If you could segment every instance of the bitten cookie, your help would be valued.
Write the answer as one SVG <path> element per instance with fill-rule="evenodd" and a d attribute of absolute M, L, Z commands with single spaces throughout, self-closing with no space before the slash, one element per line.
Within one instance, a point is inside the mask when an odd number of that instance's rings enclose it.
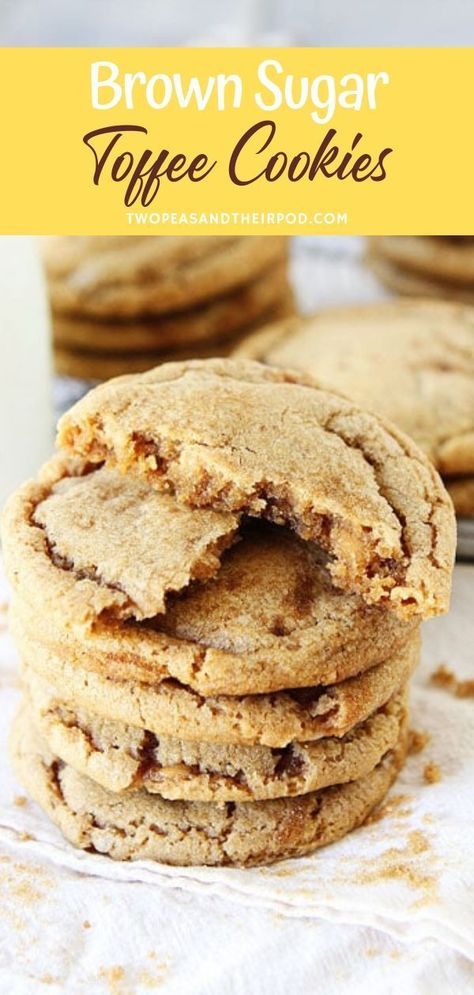
<path fill-rule="evenodd" d="M 195 508 L 206 507 L 270 519 L 280 525 L 290 525 L 303 539 L 316 541 L 329 555 L 329 569 L 334 585 L 359 593 L 370 604 L 384 604 L 404 616 L 426 617 L 447 610 L 455 545 L 453 508 L 437 474 L 412 441 L 402 433 L 338 395 L 322 389 L 304 375 L 246 362 L 225 359 L 167 364 L 140 376 L 119 378 L 97 388 L 75 405 L 59 422 L 59 445 L 91 462 L 109 462 L 124 472 L 140 474 L 158 489 L 172 489 L 178 500 Z"/>
<path fill-rule="evenodd" d="M 303 541 L 289 530 L 255 520 L 240 523 L 237 514 L 180 506 L 171 495 L 151 489 L 139 476 L 124 477 L 115 470 L 59 456 L 45 465 L 37 481 L 26 484 L 9 500 L 4 517 L 4 557 L 15 594 L 15 613 L 52 654 L 67 656 L 67 661 L 115 678 L 154 684 L 170 676 L 206 695 L 271 692 L 282 688 L 334 683 L 377 664 L 403 645 L 419 624 L 415 615 L 403 620 L 381 607 L 367 605 L 360 596 L 333 588 L 324 558 L 313 543 Z"/>

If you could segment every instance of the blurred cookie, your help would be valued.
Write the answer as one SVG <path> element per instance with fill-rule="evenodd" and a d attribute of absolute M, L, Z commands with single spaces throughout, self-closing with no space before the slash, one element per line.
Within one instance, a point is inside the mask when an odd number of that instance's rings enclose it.
<path fill-rule="evenodd" d="M 113 238 L 80 238 L 69 236 L 54 236 L 43 241 L 43 255 L 53 312 L 71 315 L 122 318 L 184 310 L 232 291 L 257 278 L 258 274 L 285 259 L 288 241 L 282 237 L 184 237 L 128 236 Z"/>
<path fill-rule="evenodd" d="M 70 316 L 59 313 L 53 314 L 53 335 L 55 345 L 66 350 L 106 353 L 162 353 L 188 348 L 192 354 L 193 349 L 234 339 L 243 330 L 261 322 L 262 317 L 289 304 L 291 293 L 287 278 L 285 260 L 264 271 L 259 277 L 225 297 L 218 297 L 194 309 L 120 321 L 112 318 L 107 321 L 81 316 Z"/>
<path fill-rule="evenodd" d="M 371 248 L 367 255 L 368 263 L 375 274 L 388 289 L 398 294 L 409 296 L 459 301 L 468 305 L 474 305 L 474 287 L 456 285 L 448 282 L 442 282 L 438 279 L 431 279 L 426 275 L 403 269 Z"/>
<path fill-rule="evenodd" d="M 142 351 L 121 352 L 81 350 L 56 344 L 54 348 L 54 363 L 56 372 L 61 375 L 92 381 L 104 381 L 116 376 L 144 372 L 156 366 L 168 361 L 219 356 L 226 356 L 234 350 L 245 335 L 249 334 L 252 329 L 245 325 L 229 338 L 221 338 L 217 340 L 201 341 L 187 345 L 181 344 L 178 349 L 162 350 L 150 352 Z M 295 303 L 292 290 L 285 281 L 283 285 L 280 299 L 271 309 L 260 316 L 261 324 L 282 319 L 295 313 Z"/>
<path fill-rule="evenodd" d="M 474 238 L 462 238 L 435 236 L 374 236 L 370 241 L 371 252 L 384 259 L 400 269 L 425 276 L 432 280 L 472 287 L 474 283 Z"/>

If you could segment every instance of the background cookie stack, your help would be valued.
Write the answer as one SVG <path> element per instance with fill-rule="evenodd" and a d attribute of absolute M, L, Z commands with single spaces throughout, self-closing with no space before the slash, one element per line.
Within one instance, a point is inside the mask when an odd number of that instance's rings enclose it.
<path fill-rule="evenodd" d="M 52 308 L 54 352 L 57 372 L 84 379 L 101 380 L 117 375 L 149 369 L 165 359 L 227 354 L 247 329 L 294 312 L 293 298 L 287 275 L 287 239 L 280 237 L 148 237 L 52 237 L 43 240 L 43 255 Z"/>
<path fill-rule="evenodd" d="M 435 471 L 406 437 L 337 395 L 318 389 L 302 376 L 245 362 L 211 360 L 165 365 L 150 373 L 103 385 L 86 396 L 60 422 L 60 453 L 12 498 L 5 512 L 3 537 L 6 562 L 13 589 L 12 625 L 23 662 L 24 704 L 13 733 L 12 750 L 19 779 L 75 845 L 123 859 L 145 857 L 177 864 L 255 864 L 307 853 L 360 825 L 394 780 L 406 753 L 408 684 L 419 655 L 419 621 L 448 608 L 454 544 L 454 524 L 450 503 Z"/>
<path fill-rule="evenodd" d="M 329 309 L 305 318 L 295 318 L 273 324 L 249 337 L 238 347 L 237 354 L 279 366 L 303 369 L 329 389 L 340 391 L 358 403 L 391 420 L 412 437 L 441 473 L 459 516 L 474 517 L 474 309 L 464 305 L 433 301 L 390 301 L 370 305 Z"/>
<path fill-rule="evenodd" d="M 368 239 L 368 260 L 373 270 L 387 288 L 401 294 L 426 297 L 452 299 L 474 305 L 474 236 L 378 236 Z"/>

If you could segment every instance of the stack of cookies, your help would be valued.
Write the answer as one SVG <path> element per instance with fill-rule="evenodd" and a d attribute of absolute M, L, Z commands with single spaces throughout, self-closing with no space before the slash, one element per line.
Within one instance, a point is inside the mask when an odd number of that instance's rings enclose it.
<path fill-rule="evenodd" d="M 450 299 L 474 305 L 474 236 L 377 236 L 369 239 L 368 260 L 375 273 L 387 288 L 403 295 Z"/>
<path fill-rule="evenodd" d="M 19 779 L 70 840 L 79 847 L 125 860 L 143 857 L 175 864 L 259 864 L 308 853 L 359 826 L 387 792 L 407 753 L 407 686 L 419 656 L 419 621 L 448 609 L 454 546 L 454 522 L 450 501 L 434 469 L 405 435 L 303 376 L 249 362 L 218 359 L 165 364 L 147 374 L 123 377 L 92 390 L 59 422 L 59 453 L 9 501 L 3 521 L 4 553 L 13 590 L 12 627 L 21 656 L 24 700 L 13 731 L 12 752 Z"/>
<path fill-rule="evenodd" d="M 458 517 L 474 517 L 474 309 L 464 305 L 438 301 L 391 301 L 371 305 L 329 309 L 307 318 L 295 318 L 271 325 L 250 337 L 236 351 L 241 355 L 279 366 L 299 368 L 314 376 L 329 389 L 340 391 L 358 403 L 393 421 L 417 443 L 440 472 L 451 495 Z"/>
<path fill-rule="evenodd" d="M 43 240 L 43 255 L 52 308 L 55 366 L 58 373 L 89 380 L 103 380 L 113 376 L 146 370 L 167 359 L 228 354 L 246 331 L 263 323 L 293 313 L 294 303 L 287 273 L 287 239 L 280 237 L 146 237 L 52 237 Z"/>

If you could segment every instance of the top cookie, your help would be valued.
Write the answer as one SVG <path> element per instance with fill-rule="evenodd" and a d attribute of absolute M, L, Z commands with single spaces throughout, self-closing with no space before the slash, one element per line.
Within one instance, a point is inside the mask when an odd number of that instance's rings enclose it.
<path fill-rule="evenodd" d="M 43 254 L 52 306 L 56 312 L 101 317 L 128 317 L 182 310 L 229 292 L 256 278 L 260 272 L 286 255 L 287 240 L 282 237 L 156 237 L 104 237 L 90 238 L 56 236 L 44 239 Z"/>
<path fill-rule="evenodd" d="M 451 503 L 435 471 L 413 443 L 398 430 L 337 395 L 323 390 L 302 374 L 263 367 L 256 363 L 218 359 L 165 364 L 143 375 L 118 378 L 91 391 L 59 421 L 59 445 L 93 462 L 108 462 L 125 472 L 133 471 L 146 477 L 160 489 L 172 489 L 181 503 L 261 517 L 292 527 L 302 538 L 316 541 L 330 555 L 329 568 L 335 586 L 360 592 L 368 604 L 385 604 L 403 616 L 413 614 L 424 617 L 447 610 L 454 549 L 454 519 Z"/>
<path fill-rule="evenodd" d="M 238 350 L 239 354 L 282 366 L 293 365 L 317 376 L 320 383 L 334 390 L 339 390 L 359 403 L 392 420 L 413 438 L 443 474 L 452 475 L 474 472 L 474 309 L 457 304 L 423 301 L 389 301 L 371 305 L 327 310 L 307 319 L 291 319 L 263 330 L 247 340 Z"/>

